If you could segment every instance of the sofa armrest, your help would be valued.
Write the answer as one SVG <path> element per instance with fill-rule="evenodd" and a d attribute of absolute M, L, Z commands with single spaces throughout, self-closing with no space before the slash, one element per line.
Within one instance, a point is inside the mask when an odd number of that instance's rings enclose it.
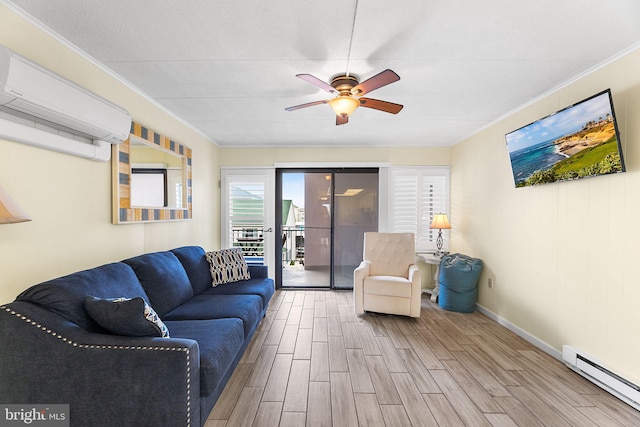
<path fill-rule="evenodd" d="M 367 261 L 362 261 L 358 267 L 354 271 L 354 288 L 353 286 L 355 312 L 359 315 L 364 314 L 364 290 L 363 286 L 365 278 L 370 275 L 370 263 Z"/>
<path fill-rule="evenodd" d="M 260 265 L 249 265 L 248 268 L 249 273 L 251 276 L 251 278 L 267 278 L 268 276 L 268 266 Z"/>
<path fill-rule="evenodd" d="M 0 396 L 5 404 L 44 403 L 70 404 L 70 417 L 75 425 L 112 426 L 115 419 L 120 426 L 149 425 L 200 425 L 200 379 L 199 350 L 197 342 L 192 340 L 143 337 L 129 337 L 91 333 L 58 315 L 34 304 L 23 302 L 15 302 L 0 307 Z"/>

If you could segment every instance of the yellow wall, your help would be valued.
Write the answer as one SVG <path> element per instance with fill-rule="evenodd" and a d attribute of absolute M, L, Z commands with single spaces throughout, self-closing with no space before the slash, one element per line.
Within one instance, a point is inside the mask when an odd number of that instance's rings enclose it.
<path fill-rule="evenodd" d="M 89 62 L 0 4 L 0 43 L 92 91 L 127 109 L 135 120 L 193 149 L 193 220 L 168 223 L 111 225 L 111 162 L 97 162 L 0 139 L 0 184 L 34 221 L 26 223 L 0 226 L 0 303 L 10 302 L 25 288 L 44 280 L 147 252 L 167 249 L 188 244 L 197 244 L 207 248 L 216 248 L 219 240 L 219 194 L 216 183 L 219 179 L 218 148 L 210 142 Z"/>
<path fill-rule="evenodd" d="M 350 147 L 345 148 L 254 148 L 222 149 L 220 155 L 220 164 L 226 166 L 272 166 L 276 163 L 297 162 L 301 163 L 310 162 L 356 162 L 389 163 L 394 166 L 439 165 L 450 165 L 450 148 L 446 147 L 435 148 L 415 147 L 402 147 L 358 148 Z"/>
<path fill-rule="evenodd" d="M 454 250 L 482 258 L 487 266 L 481 278 L 479 302 L 490 311 L 558 350 L 565 344 L 573 345 L 597 357 L 615 371 L 635 380 L 640 380 L 640 324 L 637 307 L 640 300 L 640 282 L 635 269 L 640 248 L 640 103 L 640 50 L 636 50 L 550 94 L 534 102 L 454 147 L 451 152 L 452 210 L 452 246 Z M 623 174 L 515 189 L 505 141 L 505 134 L 609 87 L 611 88 L 620 130 L 627 172 Z M 487 288 L 488 275 L 495 277 L 495 289 Z"/>

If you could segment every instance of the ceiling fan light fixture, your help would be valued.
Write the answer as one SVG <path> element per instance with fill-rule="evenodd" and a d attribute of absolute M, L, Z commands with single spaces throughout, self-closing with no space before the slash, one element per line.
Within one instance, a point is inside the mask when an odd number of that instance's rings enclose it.
<path fill-rule="evenodd" d="M 333 110 L 336 116 L 335 122 L 337 126 L 348 124 L 350 115 L 360 106 L 392 114 L 396 114 L 402 110 L 402 105 L 375 99 L 362 97 L 366 94 L 401 79 L 394 71 L 387 69 L 361 83 L 355 74 L 339 74 L 333 77 L 329 85 L 311 74 L 296 74 L 297 77 L 325 91 L 338 96 L 331 99 L 310 102 L 285 108 L 286 111 L 292 111 L 317 105 L 329 104 Z"/>
<path fill-rule="evenodd" d="M 353 113 L 360 104 L 358 100 L 350 96 L 346 95 L 341 95 L 330 100 L 329 99 L 329 103 L 332 108 L 337 116 L 348 116 Z"/>

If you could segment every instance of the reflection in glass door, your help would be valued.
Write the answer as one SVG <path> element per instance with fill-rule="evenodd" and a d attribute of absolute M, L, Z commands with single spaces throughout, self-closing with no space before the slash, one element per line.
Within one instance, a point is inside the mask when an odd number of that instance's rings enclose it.
<path fill-rule="evenodd" d="M 282 210 L 276 214 L 280 224 L 277 246 L 282 248 L 280 267 L 276 271 L 276 282 L 278 286 L 290 287 L 337 288 L 352 288 L 353 271 L 361 261 L 363 236 L 364 231 L 376 231 L 378 222 L 378 169 L 368 170 L 325 170 L 309 169 L 304 170 L 278 170 L 277 175 L 277 206 Z"/>
<path fill-rule="evenodd" d="M 334 190 L 333 206 L 334 216 L 333 227 L 334 231 L 333 254 L 333 288 L 349 289 L 353 287 L 353 270 L 362 262 L 364 232 L 378 230 L 378 172 L 353 172 L 349 173 L 339 172 L 334 173 Z"/>

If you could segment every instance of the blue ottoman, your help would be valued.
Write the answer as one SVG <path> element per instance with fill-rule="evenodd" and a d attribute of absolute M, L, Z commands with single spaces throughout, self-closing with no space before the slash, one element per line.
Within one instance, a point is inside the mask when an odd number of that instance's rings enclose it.
<path fill-rule="evenodd" d="M 444 256 L 441 261 L 439 280 L 439 292 L 438 296 L 439 306 L 446 310 L 468 313 L 474 311 L 477 298 L 477 287 L 483 264 L 481 260 L 476 258 L 472 258 L 462 254 L 457 253 Z"/>

